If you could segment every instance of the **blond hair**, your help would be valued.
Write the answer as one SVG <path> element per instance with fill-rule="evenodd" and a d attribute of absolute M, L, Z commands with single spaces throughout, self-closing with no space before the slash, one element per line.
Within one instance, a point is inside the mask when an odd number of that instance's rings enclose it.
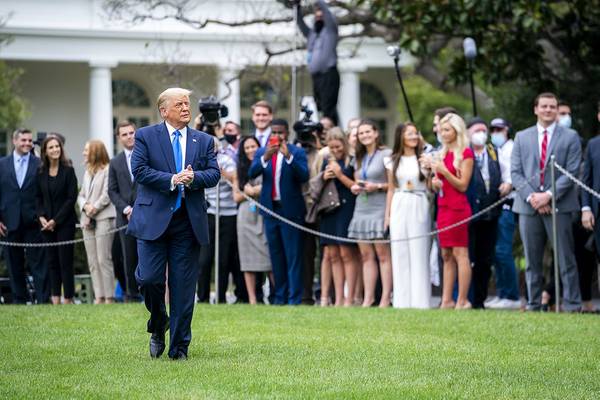
<path fill-rule="evenodd" d="M 169 100 L 175 97 L 184 96 L 189 97 L 192 93 L 192 91 L 187 89 L 181 88 L 168 88 L 161 93 L 158 97 L 157 102 L 157 107 L 160 112 L 160 108 L 166 108 Z"/>
<path fill-rule="evenodd" d="M 344 164 L 347 165 L 349 160 L 349 146 L 347 137 L 340 127 L 335 126 L 329 130 L 326 136 L 326 142 L 328 143 L 331 141 L 336 140 L 341 142 L 343 146 L 345 158 L 344 159 Z"/>
<path fill-rule="evenodd" d="M 464 120 L 458 115 L 454 113 L 449 113 L 442 118 L 439 123 L 440 128 L 444 124 L 448 123 L 454 130 L 456 134 L 456 144 L 453 149 L 454 157 L 453 165 L 458 172 L 459 166 L 463 159 L 463 152 L 470 145 L 467 133 L 466 126 Z M 443 143 L 441 154 L 442 159 L 445 157 L 450 149 L 446 143 Z"/>

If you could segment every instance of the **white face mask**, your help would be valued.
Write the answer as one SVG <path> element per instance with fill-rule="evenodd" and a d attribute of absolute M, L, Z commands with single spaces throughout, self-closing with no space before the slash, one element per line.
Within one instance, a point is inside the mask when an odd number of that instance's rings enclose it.
<path fill-rule="evenodd" d="M 559 117 L 558 125 L 559 125 L 566 128 L 571 128 L 572 122 L 571 116 L 568 114 L 564 115 Z"/>
<path fill-rule="evenodd" d="M 483 131 L 476 131 L 478 132 L 474 132 L 471 136 L 471 143 L 476 146 L 484 146 L 487 140 L 487 132 Z"/>

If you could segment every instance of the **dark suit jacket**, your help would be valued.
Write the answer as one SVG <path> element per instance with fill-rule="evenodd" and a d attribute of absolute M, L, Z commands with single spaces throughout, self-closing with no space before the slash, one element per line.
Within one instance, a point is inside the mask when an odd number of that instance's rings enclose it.
<path fill-rule="evenodd" d="M 113 158 L 110 162 L 109 171 L 108 194 L 116 209 L 116 218 L 118 227 L 126 225 L 128 221 L 122 211 L 128 206 L 133 207 L 136 198 L 137 186 L 136 181 L 132 182 L 127 164 L 125 152 L 123 151 Z"/>
<path fill-rule="evenodd" d="M 585 157 L 583 175 L 583 182 L 588 186 L 597 191 L 600 191 L 600 135 L 589 140 L 585 153 Z M 582 207 L 591 207 L 595 219 L 598 220 L 600 204 L 599 200 L 585 190 L 581 189 L 581 195 Z"/>
<path fill-rule="evenodd" d="M 156 240 L 165 232 L 171 220 L 177 197 L 177 190 L 170 190 L 172 176 L 177 173 L 169 134 L 165 122 L 141 128 L 137 132 L 131 163 L 133 175 L 138 185 L 134 209 L 128 226 L 127 233 L 143 240 Z M 208 244 L 208 221 L 206 211 L 207 207 L 204 194 L 204 188 L 216 186 L 220 178 L 220 171 L 217 163 L 213 138 L 207 134 L 187 127 L 185 168 L 190 164 L 194 171 L 194 179 L 190 187 L 185 187 L 185 200 L 188 216 L 196 238 L 200 244 Z"/>
<path fill-rule="evenodd" d="M 22 187 L 19 189 L 14 166 L 14 158 L 12 154 L 0 159 L 0 219 L 6 226 L 9 231 L 14 231 L 19 229 L 21 220 L 28 226 L 34 225 L 38 223 L 36 212 L 37 173 L 40 163 L 40 159 L 31 154 L 25 178 Z"/>
<path fill-rule="evenodd" d="M 51 193 L 49 189 L 49 174 L 47 170 L 39 171 L 37 180 L 38 186 L 36 206 L 37 216 L 42 216 L 49 220 L 53 218 L 56 223 L 57 228 L 68 225 L 72 225 L 74 227 L 77 222 L 77 216 L 75 212 L 75 205 L 77 201 L 78 190 L 77 185 L 77 179 L 73 167 L 67 166 L 59 165 L 58 173 L 56 177 L 57 190 Z"/>
<path fill-rule="evenodd" d="M 490 145 L 486 146 L 489 177 L 489 192 L 486 192 L 485 183 L 481 171 L 477 166 L 476 161 L 474 164 L 473 172 L 467 192 L 467 196 L 469 200 L 473 214 L 478 212 L 494 203 L 500 198 L 499 187 L 502 182 L 501 172 L 497 154 L 497 149 L 492 147 L 495 157 L 491 156 Z M 502 208 L 500 207 L 495 207 L 477 219 L 484 220 L 491 220 L 499 216 Z"/>
<path fill-rule="evenodd" d="M 309 180 L 309 174 L 306 155 L 303 149 L 292 144 L 287 144 L 289 151 L 294 156 L 290 165 L 283 159 L 280 180 L 280 191 L 282 211 L 282 216 L 289 219 L 303 222 L 306 212 L 305 204 L 302 192 L 302 184 Z M 254 178 L 262 174 L 263 180 L 262 188 L 260 196 L 260 203 L 272 210 L 273 209 L 272 198 L 272 169 L 271 160 L 267 160 L 267 167 L 263 168 L 261 158 L 265 152 L 266 148 L 262 147 L 257 151 L 254 159 L 249 171 L 249 177 Z M 270 216 L 261 210 L 261 214 L 266 217 L 270 218 Z"/>

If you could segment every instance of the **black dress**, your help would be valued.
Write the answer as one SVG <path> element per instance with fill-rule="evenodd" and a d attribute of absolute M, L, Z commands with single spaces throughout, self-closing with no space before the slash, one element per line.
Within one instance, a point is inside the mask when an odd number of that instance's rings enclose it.
<path fill-rule="evenodd" d="M 341 181 L 336 178 L 334 182 L 339 195 L 340 202 L 340 206 L 331 212 L 320 214 L 320 232 L 346 238 L 348 237 L 348 227 L 352 219 L 355 205 L 356 197 Z M 354 168 L 349 164 L 344 166 L 344 160 L 337 160 L 340 166 L 344 175 L 353 181 L 354 177 Z M 321 237 L 320 241 L 321 245 L 328 245 L 332 244 L 339 245 L 352 245 L 348 243 Z M 328 164 L 324 163 L 323 171 Z"/>

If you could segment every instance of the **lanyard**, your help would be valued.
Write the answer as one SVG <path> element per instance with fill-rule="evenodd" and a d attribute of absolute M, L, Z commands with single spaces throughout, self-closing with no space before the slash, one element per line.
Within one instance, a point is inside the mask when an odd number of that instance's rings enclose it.
<path fill-rule="evenodd" d="M 370 156 L 366 155 L 362 164 L 361 169 L 361 176 L 362 180 L 367 180 L 367 171 L 370 164 L 374 157 L 377 153 L 378 149 Z"/>

